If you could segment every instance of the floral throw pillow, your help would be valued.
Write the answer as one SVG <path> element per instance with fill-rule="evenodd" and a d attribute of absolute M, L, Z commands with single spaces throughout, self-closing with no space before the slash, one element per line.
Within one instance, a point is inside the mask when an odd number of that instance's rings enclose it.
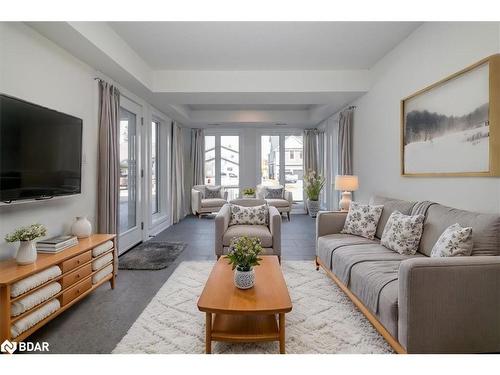
<path fill-rule="evenodd" d="M 384 229 L 381 239 L 381 245 L 400 254 L 405 255 L 413 255 L 417 252 L 423 230 L 424 215 L 415 215 L 413 216 L 405 215 L 398 211 L 394 211 L 389 218 Z"/>
<path fill-rule="evenodd" d="M 350 234 L 364 237 L 370 239 L 374 239 L 375 232 L 383 209 L 383 205 L 371 206 L 373 205 L 365 205 L 352 201 L 350 206 L 343 229 L 340 233 L 346 234 Z"/>
<path fill-rule="evenodd" d="M 283 187 L 277 188 L 266 187 L 266 192 L 265 199 L 282 199 L 284 196 L 284 191 Z"/>
<path fill-rule="evenodd" d="M 268 221 L 269 210 L 267 205 L 262 205 L 250 207 L 246 207 L 234 204 L 230 204 L 231 213 L 231 217 L 229 225 L 267 225 Z"/>
<path fill-rule="evenodd" d="M 204 199 L 211 199 L 222 198 L 221 191 L 221 186 L 213 186 L 215 187 L 210 186 L 206 186 L 205 189 Z"/>
<path fill-rule="evenodd" d="M 473 248 L 472 233 L 472 227 L 463 227 L 456 223 L 447 228 L 441 235 L 433 247 L 431 253 L 431 257 L 442 257 L 465 256 L 470 256 Z"/>

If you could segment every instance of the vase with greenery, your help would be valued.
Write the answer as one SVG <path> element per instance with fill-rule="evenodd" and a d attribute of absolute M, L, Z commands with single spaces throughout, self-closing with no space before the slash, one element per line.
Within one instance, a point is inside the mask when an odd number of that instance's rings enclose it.
<path fill-rule="evenodd" d="M 37 254 L 34 242 L 35 239 L 45 236 L 47 232 L 46 228 L 40 224 L 32 224 L 32 225 L 20 228 L 11 233 L 6 235 L 5 238 L 6 242 L 12 243 L 19 241 L 20 243 L 16 256 L 16 260 L 19 265 L 23 265 L 30 264 L 36 262 Z"/>
<path fill-rule="evenodd" d="M 241 289 L 248 289 L 254 286 L 255 282 L 255 276 L 254 267 L 259 265 L 262 259 L 258 257 L 263 251 L 261 240 L 255 237 L 242 236 L 232 239 L 230 246 L 229 251 L 226 257 L 235 272 L 234 275 L 234 282 L 236 286 Z"/>
<path fill-rule="evenodd" d="M 256 189 L 254 188 L 247 188 L 243 189 L 243 196 L 246 198 L 253 198 L 255 197 Z"/>
<path fill-rule="evenodd" d="M 313 170 L 309 170 L 304 180 L 305 186 L 305 190 L 307 197 L 308 212 L 311 217 L 316 217 L 320 206 L 319 201 L 319 197 L 322 190 L 324 186 L 326 181 L 324 177 L 318 174 Z"/>

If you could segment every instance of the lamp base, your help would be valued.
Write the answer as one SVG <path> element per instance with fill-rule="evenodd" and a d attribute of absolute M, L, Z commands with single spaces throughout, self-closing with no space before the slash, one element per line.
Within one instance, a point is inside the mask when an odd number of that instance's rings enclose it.
<path fill-rule="evenodd" d="M 339 202 L 339 209 L 342 211 L 348 211 L 349 209 L 352 198 L 352 193 L 347 191 L 343 191 L 345 192 L 342 192 L 342 197 L 340 201 Z"/>

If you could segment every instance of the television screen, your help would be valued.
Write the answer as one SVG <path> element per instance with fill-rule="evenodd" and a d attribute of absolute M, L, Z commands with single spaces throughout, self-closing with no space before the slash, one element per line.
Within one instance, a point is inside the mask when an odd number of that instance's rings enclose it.
<path fill-rule="evenodd" d="M 0 95 L 0 201 L 8 203 L 18 200 L 33 199 L 46 199 L 58 196 L 77 194 L 81 192 L 81 172 L 82 120 L 78 118 L 4 95 Z"/>

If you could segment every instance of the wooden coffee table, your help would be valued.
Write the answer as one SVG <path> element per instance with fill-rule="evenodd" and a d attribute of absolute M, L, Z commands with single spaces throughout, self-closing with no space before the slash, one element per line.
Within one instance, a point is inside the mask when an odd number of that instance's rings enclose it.
<path fill-rule="evenodd" d="M 206 353 L 211 353 L 211 341 L 245 342 L 279 341 L 280 353 L 285 354 L 285 313 L 292 311 L 292 304 L 277 256 L 263 256 L 260 266 L 255 267 L 256 281 L 253 289 L 241 290 L 234 285 L 232 269 L 225 258 L 221 257 L 214 266 L 203 291 L 198 301 L 198 309 L 206 313 Z"/>

